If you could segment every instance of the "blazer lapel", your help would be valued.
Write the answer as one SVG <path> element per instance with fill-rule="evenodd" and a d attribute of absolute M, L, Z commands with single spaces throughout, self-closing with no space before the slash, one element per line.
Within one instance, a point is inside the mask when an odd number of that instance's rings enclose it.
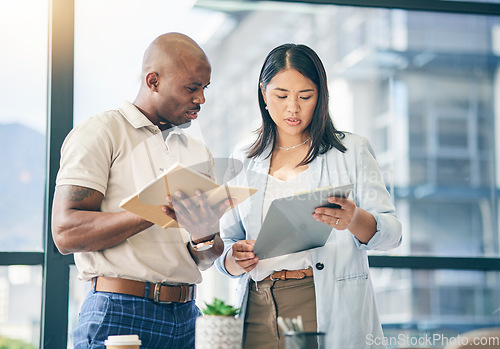
<path fill-rule="evenodd" d="M 262 224 L 262 218 L 263 204 L 270 164 L 270 157 L 266 157 L 266 153 L 252 161 L 252 166 L 248 180 L 249 186 L 257 189 L 257 192 L 250 198 L 252 199 L 250 212 L 247 217 L 248 221 L 247 238 L 251 239 L 255 239 L 260 231 Z"/>
<path fill-rule="evenodd" d="M 308 184 L 310 189 L 315 189 L 324 186 L 321 182 L 323 170 L 323 163 L 325 158 L 326 157 L 322 154 L 316 157 L 309 165 L 308 172 L 309 170 L 308 180 Z"/>

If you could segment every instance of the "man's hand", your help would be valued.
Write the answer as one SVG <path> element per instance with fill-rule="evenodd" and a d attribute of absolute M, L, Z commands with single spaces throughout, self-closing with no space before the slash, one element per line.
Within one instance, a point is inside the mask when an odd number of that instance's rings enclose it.
<path fill-rule="evenodd" d="M 196 201 L 189 197 L 180 191 L 175 192 L 173 197 L 169 196 L 167 199 L 174 209 L 173 211 L 166 206 L 163 207 L 163 211 L 172 218 L 176 219 L 180 226 L 189 232 L 194 243 L 209 240 L 219 231 L 219 221 L 222 216 L 231 205 L 235 203 L 235 200 L 229 198 L 222 201 L 213 206 L 209 204 L 205 194 L 201 190 L 196 190 Z"/>

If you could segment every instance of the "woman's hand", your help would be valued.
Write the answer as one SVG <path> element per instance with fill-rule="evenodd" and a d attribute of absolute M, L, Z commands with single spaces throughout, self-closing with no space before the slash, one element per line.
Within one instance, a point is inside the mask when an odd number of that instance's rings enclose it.
<path fill-rule="evenodd" d="M 248 272 L 255 268 L 258 262 L 258 259 L 253 252 L 253 248 L 256 240 L 240 240 L 233 244 L 232 249 L 227 253 L 225 261 L 225 266 L 227 271 L 233 275 L 239 275 L 245 272 Z"/>
<path fill-rule="evenodd" d="M 328 198 L 329 203 L 335 204 L 340 206 L 340 208 L 320 207 L 316 208 L 313 217 L 318 221 L 326 224 L 338 230 L 348 229 L 353 219 L 357 212 L 358 208 L 352 199 L 332 196 Z"/>
<path fill-rule="evenodd" d="M 367 244 L 377 231 L 377 223 L 372 214 L 356 206 L 353 200 L 348 198 L 335 197 L 331 197 L 327 200 L 331 203 L 339 205 L 340 208 L 319 207 L 315 209 L 313 216 L 315 219 L 328 225 L 338 230 L 348 229 L 361 243 Z"/>

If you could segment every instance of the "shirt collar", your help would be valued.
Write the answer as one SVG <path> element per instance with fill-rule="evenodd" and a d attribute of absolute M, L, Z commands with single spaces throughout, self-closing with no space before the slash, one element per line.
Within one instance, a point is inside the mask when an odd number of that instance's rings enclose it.
<path fill-rule="evenodd" d="M 123 116 L 133 127 L 137 129 L 143 127 L 156 127 L 135 105 L 128 101 L 124 101 L 118 109 Z M 170 140 L 173 135 L 178 136 L 186 145 L 188 142 L 188 138 L 186 134 L 177 126 L 173 126 L 173 128 L 162 132 L 167 132 L 168 134 L 165 139 L 166 142 Z"/>
<path fill-rule="evenodd" d="M 154 124 L 143 114 L 140 111 L 135 105 L 125 100 L 118 109 L 127 121 L 135 128 L 139 128 L 147 126 L 154 126 Z"/>
<path fill-rule="evenodd" d="M 188 143 L 188 137 L 179 127 L 175 126 L 169 130 L 163 131 L 164 135 L 166 132 L 168 133 L 166 137 L 164 136 L 166 144 L 167 143 L 176 138 L 178 138 L 183 142 L 186 147 Z"/>

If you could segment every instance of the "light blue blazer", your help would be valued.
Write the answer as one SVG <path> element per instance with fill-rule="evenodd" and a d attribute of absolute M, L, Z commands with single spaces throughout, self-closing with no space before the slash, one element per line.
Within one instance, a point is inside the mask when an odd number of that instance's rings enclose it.
<path fill-rule="evenodd" d="M 355 183 L 351 197 L 357 205 L 373 215 L 377 223 L 377 232 L 367 244 L 362 244 L 347 230 L 333 230 L 325 246 L 310 250 L 313 263 L 318 331 L 326 333 L 325 349 L 366 348 L 385 348 L 382 330 L 376 308 L 373 288 L 370 278 L 366 249 L 389 250 L 401 245 L 401 225 L 397 217 L 393 203 L 384 183 L 373 149 L 366 138 L 354 134 L 346 133 L 342 141 L 348 150 L 344 153 L 333 149 L 322 155 L 317 156 L 310 164 L 307 173 L 308 187 L 311 189 L 330 185 L 334 186 Z M 217 269 L 234 278 L 224 268 L 224 258 L 234 242 L 246 239 L 256 239 L 262 224 L 262 210 L 264 194 L 270 164 L 269 149 L 256 159 L 246 159 L 246 147 L 234 152 L 233 157 L 243 163 L 242 171 L 232 180 L 231 184 L 248 186 L 258 189 L 255 194 L 224 215 L 220 224 L 221 235 L 225 244 L 225 251 L 215 264 Z M 236 299 L 243 316 L 246 305 L 249 281 L 248 273 L 239 276 Z"/>

